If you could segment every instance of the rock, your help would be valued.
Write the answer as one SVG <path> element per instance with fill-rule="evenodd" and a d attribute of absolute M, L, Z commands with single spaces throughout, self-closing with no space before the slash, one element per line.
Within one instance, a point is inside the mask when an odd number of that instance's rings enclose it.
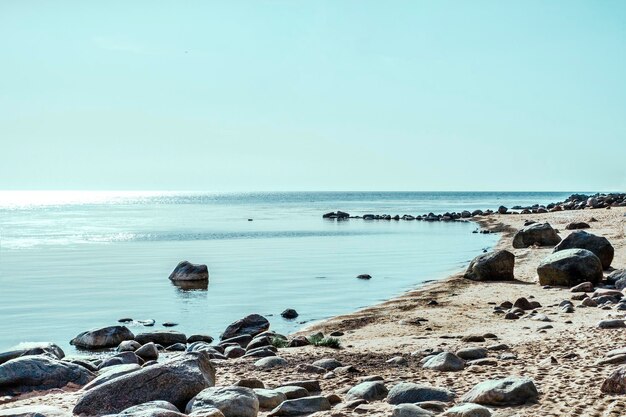
<path fill-rule="evenodd" d="M 450 352 L 442 352 L 442 353 L 435 355 L 431 357 L 424 363 L 423 368 L 435 370 L 440 371 L 458 371 L 462 370 L 465 366 L 465 362 L 460 358 L 454 354 Z"/>
<path fill-rule="evenodd" d="M 483 342 L 485 341 L 485 337 L 483 335 L 477 334 L 470 334 L 472 335 L 467 335 L 462 337 L 461 340 L 463 342 L 471 343 L 472 342 L 479 342 L 477 343 Z"/>
<path fill-rule="evenodd" d="M 103 371 L 93 380 L 83 387 L 83 390 L 88 390 L 118 377 L 141 369 L 141 366 L 137 364 L 122 364 L 108 367 Z"/>
<path fill-rule="evenodd" d="M 357 276 L 358 279 L 367 280 L 371 279 L 372 277 L 371 275 L 367 274 L 361 274 Z"/>
<path fill-rule="evenodd" d="M 314 397 L 309 397 L 290 400 L 285 401 L 273 410 L 271 412 L 268 416 L 296 416 L 314 413 L 320 411 L 331 410 L 331 405 L 327 398 L 323 396 L 312 396 Z"/>
<path fill-rule="evenodd" d="M 133 352 L 142 346 L 142 345 L 134 340 L 126 340 L 121 342 L 118 346 L 116 350 L 119 352 Z"/>
<path fill-rule="evenodd" d="M 243 348 L 237 345 L 233 346 L 230 346 L 225 349 L 224 354 L 227 358 L 232 359 L 242 357 L 246 354 L 246 350 Z"/>
<path fill-rule="evenodd" d="M 461 399 L 461 401 L 485 405 L 504 406 L 522 405 L 530 401 L 535 401 L 538 396 L 538 392 L 533 380 L 526 378 L 508 377 L 503 379 L 489 380 L 480 383 L 476 385 L 466 394 Z"/>
<path fill-rule="evenodd" d="M 402 404 L 395 406 L 392 412 L 392 417 L 427 417 L 434 416 L 433 413 L 418 406 L 414 404 L 405 403 L 407 404 Z"/>
<path fill-rule="evenodd" d="M 70 344 L 82 349 L 100 349 L 113 347 L 117 347 L 122 341 L 131 340 L 135 337 L 133 334 L 126 326 L 109 326 L 111 327 L 98 328 L 83 332 L 70 341 Z"/>
<path fill-rule="evenodd" d="M 582 231 L 574 231 L 562 241 L 554 248 L 554 252 L 571 249 L 585 249 L 595 254 L 600 259 L 603 269 L 609 268 L 614 256 L 614 248 L 605 237 L 598 236 Z"/>
<path fill-rule="evenodd" d="M 381 400 L 387 397 L 388 391 L 383 382 L 379 381 L 372 381 L 370 382 L 363 382 L 351 388 L 348 392 L 346 396 L 346 400 L 352 400 L 361 399 L 365 400 L 369 402 Z"/>
<path fill-rule="evenodd" d="M 622 366 L 617 369 L 611 373 L 609 377 L 604 380 L 600 388 L 602 392 L 612 394 L 626 394 L 626 367 Z"/>
<path fill-rule="evenodd" d="M 98 368 L 101 369 L 112 366 L 128 364 L 140 364 L 140 358 L 133 352 L 122 352 L 107 358 L 103 360 L 100 364 Z"/>
<path fill-rule="evenodd" d="M 288 319 L 294 319 L 298 317 L 299 315 L 295 309 L 285 309 L 281 314 L 282 317 Z"/>
<path fill-rule="evenodd" d="M 254 389 L 254 393 L 255 393 L 259 402 L 259 407 L 262 409 L 272 409 L 276 407 L 283 402 L 287 400 L 287 398 L 285 394 L 281 392 L 273 390 L 263 389 Z"/>
<path fill-rule="evenodd" d="M 237 381 L 234 385 L 236 386 L 240 386 L 249 388 L 254 389 L 264 389 L 265 387 L 264 383 L 260 380 L 256 378 L 245 378 Z"/>
<path fill-rule="evenodd" d="M 254 363 L 254 366 L 259 369 L 267 370 L 275 368 L 280 368 L 288 366 L 288 361 L 282 357 L 274 356 L 272 357 L 268 357 L 262 358 L 258 360 Z"/>
<path fill-rule="evenodd" d="M 433 387 L 428 385 L 411 383 L 407 382 L 401 382 L 390 389 L 386 400 L 391 404 L 414 403 L 424 401 L 436 401 L 451 402 L 455 397 L 455 393 L 444 388 Z"/>
<path fill-rule="evenodd" d="M 215 384 L 215 369 L 211 363 L 208 354 L 203 352 L 192 352 L 176 356 L 165 362 L 142 368 L 142 369 L 116 378 L 109 382 L 96 387 L 83 394 L 74 408 L 74 414 L 81 414 L 96 415 L 119 412 L 128 407 L 155 400 L 162 400 L 167 401 L 182 409 L 192 397 L 204 389 Z"/>
<path fill-rule="evenodd" d="M 175 343 L 175 344 L 168 346 L 165 350 L 169 352 L 182 352 L 186 351 L 187 345 L 182 343 Z"/>
<path fill-rule="evenodd" d="M 522 298 L 519 298 L 514 302 L 513 307 L 515 307 L 519 308 L 523 310 L 532 310 L 533 308 L 532 304 L 524 297 L 520 297 Z"/>
<path fill-rule="evenodd" d="M 448 410 L 442 415 L 448 417 L 491 417 L 491 411 L 487 408 L 483 406 L 476 404 L 469 403 L 465 403 L 453 407 Z"/>
<path fill-rule="evenodd" d="M 208 267 L 206 265 L 198 264 L 193 264 L 187 261 L 183 261 L 178 264 L 168 278 L 172 281 L 208 281 L 209 279 Z"/>
<path fill-rule="evenodd" d="M 574 293 L 578 293 L 593 292 L 594 290 L 594 285 L 590 282 L 584 282 L 582 283 L 577 285 L 571 288 L 570 291 Z"/>
<path fill-rule="evenodd" d="M 310 392 L 320 392 L 321 390 L 320 384 L 318 380 L 301 380 L 299 381 L 291 381 L 281 384 L 282 387 L 287 386 L 296 386 L 301 387 L 305 389 Z"/>
<path fill-rule="evenodd" d="M 607 284 L 614 285 L 616 289 L 621 290 L 626 289 L 626 269 L 617 269 L 609 274 L 606 278 Z"/>
<path fill-rule="evenodd" d="M 572 230 L 585 229 L 590 228 L 590 225 L 588 223 L 582 222 L 571 222 L 566 226 L 566 230 Z"/>
<path fill-rule="evenodd" d="M 565 249 L 547 256 L 539 265 L 537 269 L 540 285 L 573 286 L 583 282 L 590 282 L 595 285 L 602 280 L 603 276 L 602 269 L 602 265 L 598 257 L 588 250 L 582 249 Z"/>
<path fill-rule="evenodd" d="M 14 408 L 4 409 L 0 410 L 0 417 L 71 417 L 71 413 L 52 406 L 42 405 L 28 405 Z"/>
<path fill-rule="evenodd" d="M 45 354 L 50 355 L 58 359 L 63 359 L 65 355 L 62 349 L 54 343 L 48 343 L 26 342 L 17 345 L 4 352 L 0 352 L 0 365 L 12 359 L 24 356 Z"/>
<path fill-rule="evenodd" d="M 304 336 L 298 336 L 289 341 L 288 346 L 289 347 L 296 347 L 307 346 L 311 344 L 309 340 Z"/>
<path fill-rule="evenodd" d="M 253 390 L 245 387 L 231 386 L 227 387 L 213 387 L 207 388 L 199 393 L 187 404 L 186 413 L 196 413 L 201 410 L 214 408 L 218 409 L 223 413 L 225 417 L 256 417 L 259 410 L 259 401 Z"/>
<path fill-rule="evenodd" d="M 499 214 L 507 214 L 508 210 L 508 208 L 504 206 L 500 206 L 497 211 L 498 211 Z"/>
<path fill-rule="evenodd" d="M 316 361 L 312 363 L 312 365 L 323 368 L 329 371 L 335 370 L 334 369 L 342 366 L 342 363 L 337 360 L 333 358 L 323 358 L 321 359 Z"/>
<path fill-rule="evenodd" d="M 63 387 L 70 383 L 82 386 L 88 383 L 95 376 L 85 368 L 79 365 L 64 361 L 59 360 L 45 355 L 28 355 L 9 360 L 0 366 L 0 396 L 12 396 L 27 392 L 44 390 Z"/>
<path fill-rule="evenodd" d="M 616 319 L 605 319 L 607 320 L 602 320 L 598 322 L 596 326 L 601 329 L 608 329 L 625 328 L 626 326 L 624 320 Z"/>
<path fill-rule="evenodd" d="M 514 279 L 514 267 L 515 257 L 511 252 L 504 250 L 498 250 L 478 256 L 471 262 L 464 276 L 466 278 L 478 281 L 505 281 Z"/>
<path fill-rule="evenodd" d="M 486 358 L 488 355 L 488 351 L 486 348 L 478 347 L 467 348 L 461 349 L 456 352 L 456 355 L 460 358 L 464 360 L 473 360 Z"/>
<path fill-rule="evenodd" d="M 211 343 L 215 340 L 214 339 L 211 335 L 195 334 L 191 335 L 187 338 L 186 343 L 202 342 Z"/>
<path fill-rule="evenodd" d="M 135 340 L 139 343 L 143 345 L 151 342 L 157 344 L 167 347 L 173 345 L 177 343 L 186 343 L 187 339 L 186 335 L 180 332 L 172 330 L 156 330 L 156 331 L 140 333 L 135 336 Z"/>
<path fill-rule="evenodd" d="M 387 363 L 391 365 L 398 366 L 404 366 L 408 365 L 408 360 L 405 358 L 401 356 L 397 356 L 384 361 Z"/>
<path fill-rule="evenodd" d="M 174 405 L 166 401 L 156 400 L 130 407 L 120 412 L 116 417 L 173 417 L 184 416 Z"/>
<path fill-rule="evenodd" d="M 253 337 L 269 329 L 270 325 L 269 321 L 263 316 L 256 314 L 252 314 L 236 321 L 229 325 L 221 336 L 222 340 L 231 338 L 242 335 L 249 335 Z"/>
<path fill-rule="evenodd" d="M 134 353 L 138 356 L 145 360 L 157 360 L 159 355 L 156 345 L 152 342 L 150 342 L 145 344 L 135 351 Z"/>
<path fill-rule="evenodd" d="M 294 399 L 301 398 L 309 396 L 309 391 L 302 387 L 298 386 L 282 386 L 284 387 L 279 387 L 275 389 L 275 391 L 283 393 L 287 399 Z"/>
<path fill-rule="evenodd" d="M 551 227 L 549 223 L 535 223 L 524 227 L 515 234 L 513 240 L 513 248 L 526 248 L 536 244 L 539 246 L 553 246 L 559 243 L 561 240 L 556 231 Z"/>
<path fill-rule="evenodd" d="M 272 346 L 267 346 L 263 347 L 247 351 L 247 353 L 243 356 L 246 357 L 257 357 L 259 358 L 271 356 L 276 356 L 276 350 L 277 349 Z"/>
<path fill-rule="evenodd" d="M 593 299 L 588 297 L 584 299 L 581 304 L 587 307 L 597 307 L 598 305 L 598 303 Z"/>

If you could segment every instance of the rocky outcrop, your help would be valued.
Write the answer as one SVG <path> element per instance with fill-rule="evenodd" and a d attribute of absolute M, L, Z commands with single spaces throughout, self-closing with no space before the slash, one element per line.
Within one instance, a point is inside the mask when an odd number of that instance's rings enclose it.
<path fill-rule="evenodd" d="M 538 392 L 533 380 L 528 378 L 508 377 L 507 378 L 494 380 L 487 380 L 476 385 L 466 394 L 460 399 L 464 402 L 475 403 L 483 405 L 504 406 L 522 405 L 528 402 L 536 400 L 538 396 Z"/>
<path fill-rule="evenodd" d="M 253 337 L 265 331 L 269 330 L 270 324 L 266 318 L 257 314 L 252 314 L 234 322 L 227 327 L 221 336 L 220 339 L 224 340 L 243 335 L 249 335 Z"/>
<path fill-rule="evenodd" d="M 521 229 L 514 235 L 513 242 L 513 248 L 524 248 L 535 245 L 540 246 L 553 246 L 559 243 L 561 239 L 549 223 L 535 223 Z"/>
<path fill-rule="evenodd" d="M 564 286 L 571 287 L 583 282 L 590 282 L 595 285 L 602 280 L 603 276 L 602 269 L 602 265 L 598 257 L 591 252 L 585 249 L 566 249 L 554 253 L 545 258 L 539 265 L 537 269 L 540 284 L 545 285 Z"/>
<path fill-rule="evenodd" d="M 8 395 L 11 396 L 27 392 L 45 390 L 53 388 L 61 388 L 71 383 L 81 386 L 87 384 L 94 376 L 90 371 L 79 365 L 55 359 L 45 355 L 33 355 L 31 356 L 23 356 L 6 362 L 0 366 L 0 396 Z"/>
<path fill-rule="evenodd" d="M 209 281 L 209 276 L 208 269 L 207 265 L 199 264 L 193 264 L 187 261 L 183 261 L 178 264 L 168 278 L 172 281 Z"/>
<path fill-rule="evenodd" d="M 601 261 L 603 269 L 609 268 L 614 256 L 614 249 L 606 237 L 597 236 L 581 230 L 573 232 L 562 241 L 554 248 L 554 252 L 569 249 L 585 249 L 590 251 L 596 255 Z"/>
<path fill-rule="evenodd" d="M 470 264 L 464 276 L 466 278 L 478 281 L 505 281 L 514 279 L 514 269 L 515 255 L 508 251 L 504 250 L 498 250 L 475 257 Z"/>
<path fill-rule="evenodd" d="M 69 342 L 76 347 L 91 350 L 116 347 L 123 341 L 135 339 L 133 334 L 126 326 L 111 326 L 107 327 L 92 329 L 81 333 Z"/>
<path fill-rule="evenodd" d="M 74 414 L 99 415 L 117 413 L 129 407 L 157 400 L 167 401 L 182 409 L 197 394 L 204 389 L 213 386 L 215 382 L 215 370 L 207 354 L 203 352 L 193 352 L 179 355 L 166 362 L 142 368 L 141 370 L 124 375 L 98 386 L 84 393 L 73 410 Z"/>

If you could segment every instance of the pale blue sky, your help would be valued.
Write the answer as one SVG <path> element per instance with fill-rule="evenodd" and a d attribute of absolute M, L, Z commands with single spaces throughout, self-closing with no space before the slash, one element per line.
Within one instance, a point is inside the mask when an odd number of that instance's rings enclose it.
<path fill-rule="evenodd" d="M 49 1 L 1 0 L 0 9 L 0 189 L 30 189 L 319 190 L 626 190 L 626 1 L 619 1 L 300 1 Z"/>

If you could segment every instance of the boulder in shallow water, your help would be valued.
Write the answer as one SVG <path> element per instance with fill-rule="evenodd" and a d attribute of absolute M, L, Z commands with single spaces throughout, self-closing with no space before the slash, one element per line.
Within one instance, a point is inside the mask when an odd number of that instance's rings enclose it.
<path fill-rule="evenodd" d="M 0 352 L 0 364 L 4 363 L 10 360 L 23 356 L 47 354 L 57 358 L 58 359 L 63 359 L 65 355 L 62 349 L 57 345 L 53 343 L 39 342 L 25 342 L 17 345 L 4 352 Z"/>
<path fill-rule="evenodd" d="M 27 392 L 44 390 L 63 387 L 71 383 L 81 386 L 86 384 L 95 377 L 90 371 L 79 365 L 55 359 L 45 355 L 34 355 L 30 356 L 25 356 L 10 360 L 0 366 L 0 396 L 8 395 L 12 396 Z"/>
<path fill-rule="evenodd" d="M 524 227 L 515 234 L 513 240 L 513 248 L 526 248 L 533 245 L 544 246 L 553 246 L 559 243 L 561 239 L 549 223 L 535 223 Z"/>
<path fill-rule="evenodd" d="M 573 232 L 562 241 L 554 248 L 554 252 L 569 249 L 585 249 L 590 251 L 596 255 L 601 261 L 603 269 L 609 268 L 614 256 L 614 249 L 606 237 L 599 236 L 580 230 Z"/>
<path fill-rule="evenodd" d="M 193 264 L 187 261 L 183 261 L 178 264 L 168 278 L 172 281 L 208 281 L 209 279 L 208 266 L 201 264 Z"/>
<path fill-rule="evenodd" d="M 546 257 L 539 265 L 537 269 L 540 285 L 566 286 L 571 287 L 580 283 L 586 282 L 590 282 L 595 285 L 603 279 L 602 265 L 598 257 L 591 252 L 585 249 L 566 249 L 554 253 Z"/>
<path fill-rule="evenodd" d="M 180 409 L 184 408 L 188 401 L 205 388 L 213 386 L 215 382 L 215 369 L 211 363 L 208 354 L 203 352 L 191 352 L 175 356 L 168 361 L 143 368 L 137 371 L 121 376 L 101 385 L 97 386 L 83 394 L 73 410 L 74 414 L 99 415 L 117 413 L 129 407 L 156 400 L 168 401 Z"/>
<path fill-rule="evenodd" d="M 251 314 L 230 324 L 225 330 L 219 339 L 224 340 L 243 335 L 249 335 L 253 337 L 270 329 L 270 322 L 264 317 L 258 314 Z"/>
<path fill-rule="evenodd" d="M 69 342 L 78 348 L 89 349 L 89 350 L 116 347 L 123 341 L 134 339 L 134 335 L 126 326 L 111 326 L 107 327 L 92 329 L 81 333 Z"/>
<path fill-rule="evenodd" d="M 514 269 L 515 255 L 508 251 L 504 250 L 497 250 L 476 257 L 470 264 L 464 276 L 466 278 L 478 281 L 505 281 L 514 279 Z"/>
<path fill-rule="evenodd" d="M 181 343 L 185 344 L 187 339 L 186 335 L 180 332 L 172 330 L 158 330 L 156 331 L 140 333 L 135 336 L 135 340 L 142 345 L 144 345 L 151 342 L 166 347 L 173 345 L 177 343 Z"/>

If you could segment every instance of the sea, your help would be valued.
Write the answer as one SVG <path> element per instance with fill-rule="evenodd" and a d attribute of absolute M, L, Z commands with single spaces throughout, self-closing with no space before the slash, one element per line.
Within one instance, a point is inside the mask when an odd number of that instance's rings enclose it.
<path fill-rule="evenodd" d="M 229 323 L 254 312 L 268 317 L 272 329 L 288 334 L 314 322 L 379 303 L 465 268 L 472 258 L 497 244 L 498 235 L 473 233 L 478 227 L 474 222 L 368 221 L 353 219 L 342 221 L 321 218 L 325 212 L 340 210 L 353 214 L 420 214 L 541 204 L 564 200 L 571 192 L 262 192 L 238 193 L 178 192 L 27 191 L 0 191 L 0 351 L 22 342 L 50 341 L 73 353 L 68 341 L 84 330 L 117 324 L 120 318 L 155 321 L 153 328 L 134 322 L 128 325 L 134 333 L 163 328 L 163 323 L 177 323 L 172 329 L 189 334 L 210 334 L 217 338 Z M 167 279 L 176 265 L 183 260 L 208 265 L 210 278 L 207 287 L 181 288 Z M 281 317 L 282 310 L 293 307 L 300 315 L 291 321 Z M 369 281 L 355 278 L 358 274 L 371 274 Z"/>

